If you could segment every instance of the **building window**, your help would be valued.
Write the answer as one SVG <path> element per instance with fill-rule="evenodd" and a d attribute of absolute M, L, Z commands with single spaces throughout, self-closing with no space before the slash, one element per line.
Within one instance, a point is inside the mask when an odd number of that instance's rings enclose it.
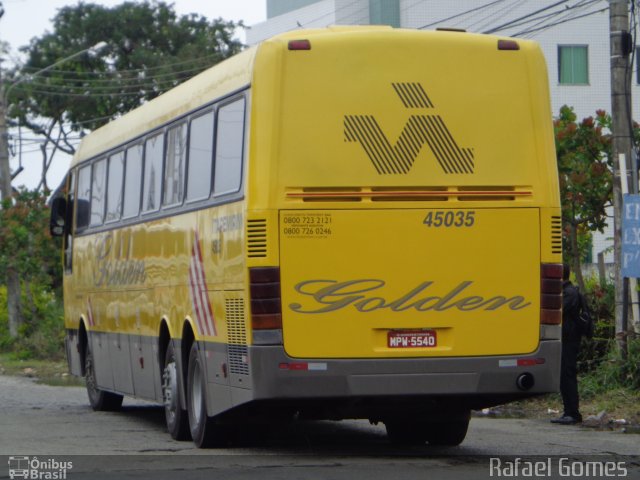
<path fill-rule="evenodd" d="M 558 61 L 559 83 L 563 85 L 588 85 L 589 80 L 588 75 L 588 46 L 558 46 Z"/>
<path fill-rule="evenodd" d="M 370 24 L 375 25 L 389 25 L 398 28 L 400 27 L 400 4 L 399 0 L 369 0 Z"/>

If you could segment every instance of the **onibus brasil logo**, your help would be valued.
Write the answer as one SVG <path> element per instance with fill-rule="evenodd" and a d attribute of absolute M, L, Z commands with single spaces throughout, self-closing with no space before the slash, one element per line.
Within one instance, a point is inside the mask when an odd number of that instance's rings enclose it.
<path fill-rule="evenodd" d="M 10 456 L 8 460 L 9 475 L 10 479 L 54 480 L 63 480 L 67 479 L 67 472 L 73 468 L 73 462 L 69 461 L 61 461 L 51 458 L 41 459 L 43 458 L 24 456 Z"/>
<path fill-rule="evenodd" d="M 474 170 L 474 154 L 472 148 L 460 147 L 440 115 L 433 112 L 434 105 L 420 83 L 392 83 L 392 87 L 406 109 L 421 112 L 410 115 L 398 139 L 392 144 L 374 115 L 344 115 L 344 137 L 346 142 L 359 143 L 372 163 L 378 174 L 408 174 L 425 144 L 429 147 L 443 171 L 448 174 L 472 174 Z"/>

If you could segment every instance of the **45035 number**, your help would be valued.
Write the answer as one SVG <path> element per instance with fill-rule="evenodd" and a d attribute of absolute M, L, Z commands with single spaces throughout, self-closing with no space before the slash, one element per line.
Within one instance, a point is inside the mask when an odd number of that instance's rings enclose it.
<path fill-rule="evenodd" d="M 469 210 L 462 211 L 456 210 L 439 210 L 437 211 L 430 211 L 423 220 L 423 224 L 428 227 L 437 228 L 443 227 L 447 228 L 452 227 L 472 227 L 475 222 L 475 211 Z"/>

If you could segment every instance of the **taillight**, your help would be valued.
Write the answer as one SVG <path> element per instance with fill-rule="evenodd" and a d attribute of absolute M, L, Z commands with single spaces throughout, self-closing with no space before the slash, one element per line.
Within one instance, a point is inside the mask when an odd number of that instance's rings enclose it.
<path fill-rule="evenodd" d="M 512 50 L 510 51 L 520 50 L 520 48 L 518 42 L 513 40 L 498 40 L 498 50 L 508 50 L 506 51 Z"/>
<path fill-rule="evenodd" d="M 562 300 L 563 268 L 562 264 L 541 264 L 541 298 L 540 323 L 555 325 L 560 324 L 562 319 Z"/>
<path fill-rule="evenodd" d="M 311 50 L 311 44 L 309 40 L 305 39 L 302 39 L 298 40 L 290 40 L 288 43 L 288 49 L 293 51 L 298 50 Z"/>
<path fill-rule="evenodd" d="M 251 320 L 253 330 L 271 330 L 282 329 L 281 287 L 280 286 L 280 271 L 278 267 L 254 267 L 249 269 L 251 306 Z"/>

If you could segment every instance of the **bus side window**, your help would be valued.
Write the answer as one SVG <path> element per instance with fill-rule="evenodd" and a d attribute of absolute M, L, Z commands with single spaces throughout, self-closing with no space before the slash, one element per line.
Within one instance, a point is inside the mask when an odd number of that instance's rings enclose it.
<path fill-rule="evenodd" d="M 75 210 L 76 214 L 76 232 L 80 232 L 88 227 L 90 218 L 91 183 L 91 165 L 88 165 L 80 169 L 78 177 L 78 181 L 77 202 Z"/>
<path fill-rule="evenodd" d="M 244 126 L 245 100 L 242 98 L 220 108 L 218 115 L 218 125 L 216 143 L 216 154 L 214 180 L 214 195 L 221 195 L 236 192 L 240 189 L 240 184 L 242 172 L 242 163 L 244 140 Z"/>
<path fill-rule="evenodd" d="M 145 143 L 145 163 L 143 197 L 143 213 L 158 211 L 160 206 L 162 179 L 162 171 L 164 143 L 164 135 L 162 133 L 150 138 Z"/>
<path fill-rule="evenodd" d="M 105 223 L 116 221 L 120 219 L 122 208 L 122 194 L 123 180 L 124 158 L 124 152 L 119 152 L 109 157 L 108 164 L 107 204 Z"/>
<path fill-rule="evenodd" d="M 168 206 L 181 205 L 184 195 L 187 144 L 187 124 L 183 123 L 169 129 L 167 135 L 166 161 L 165 166 L 164 189 L 164 194 L 163 205 Z"/>
<path fill-rule="evenodd" d="M 67 226 L 63 241 L 64 251 L 64 269 L 65 273 L 71 273 L 72 269 L 72 253 L 73 237 L 72 233 L 73 217 L 73 213 L 75 202 L 76 170 L 70 171 L 67 186 L 67 209 L 65 222 Z"/>
<path fill-rule="evenodd" d="M 106 193 L 106 159 L 101 159 L 93 164 L 92 176 L 91 199 L 91 203 L 90 226 L 101 226 L 104 220 Z"/>
<path fill-rule="evenodd" d="M 205 199 L 209 198 L 211 187 L 213 164 L 214 130 L 214 112 L 211 111 L 192 120 L 190 126 L 189 149 L 189 161 L 187 185 L 187 202 L 192 201 Z"/>
<path fill-rule="evenodd" d="M 140 210 L 141 186 L 143 159 L 143 148 L 142 144 L 137 144 L 127 149 L 126 160 L 124 186 L 124 193 L 123 218 L 125 219 L 134 217 L 138 215 Z"/>

